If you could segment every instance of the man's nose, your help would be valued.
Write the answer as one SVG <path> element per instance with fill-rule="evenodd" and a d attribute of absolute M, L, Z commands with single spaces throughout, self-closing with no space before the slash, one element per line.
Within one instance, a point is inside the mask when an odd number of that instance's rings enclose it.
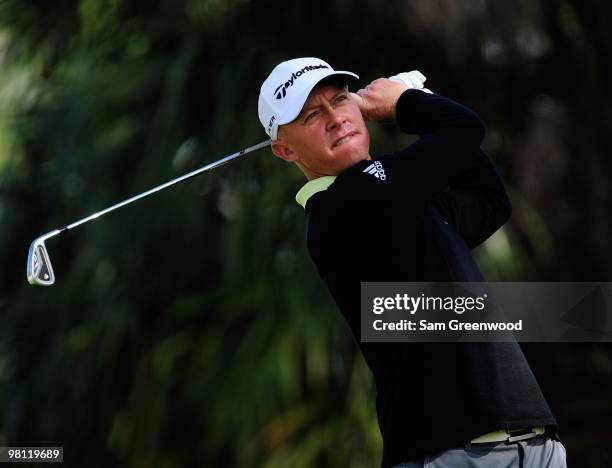
<path fill-rule="evenodd" d="M 332 131 L 336 129 L 341 126 L 345 119 L 343 115 L 335 109 L 331 108 L 328 111 L 327 127 L 328 131 Z"/>

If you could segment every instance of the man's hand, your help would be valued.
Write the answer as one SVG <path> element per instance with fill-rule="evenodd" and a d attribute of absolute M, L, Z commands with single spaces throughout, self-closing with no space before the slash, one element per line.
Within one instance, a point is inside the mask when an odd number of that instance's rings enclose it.
<path fill-rule="evenodd" d="M 351 93 L 351 97 L 356 101 L 365 119 L 377 122 L 390 122 L 395 121 L 395 108 L 398 98 L 405 90 L 410 88 L 419 89 L 427 93 L 433 93 L 428 89 L 424 88 L 425 76 L 417 70 L 400 73 L 389 78 L 390 79 L 380 78 L 375 80 L 367 86 L 356 93 Z"/>
<path fill-rule="evenodd" d="M 395 121 L 395 109 L 397 101 L 401 94 L 409 88 L 404 84 L 392 81 L 385 78 L 380 78 L 373 81 L 363 89 L 358 90 L 357 93 L 350 93 L 352 99 L 357 103 L 362 114 L 366 120 L 377 122 L 391 122 Z"/>

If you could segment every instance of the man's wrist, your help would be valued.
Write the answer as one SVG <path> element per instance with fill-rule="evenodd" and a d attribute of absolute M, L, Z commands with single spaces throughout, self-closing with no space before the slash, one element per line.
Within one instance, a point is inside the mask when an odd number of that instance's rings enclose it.
<path fill-rule="evenodd" d="M 401 130 L 408 134 L 412 134 L 414 133 L 412 128 L 414 119 L 414 108 L 419 106 L 419 103 L 426 93 L 423 90 L 414 88 L 409 88 L 402 93 L 397 100 L 395 106 L 395 122 Z"/>

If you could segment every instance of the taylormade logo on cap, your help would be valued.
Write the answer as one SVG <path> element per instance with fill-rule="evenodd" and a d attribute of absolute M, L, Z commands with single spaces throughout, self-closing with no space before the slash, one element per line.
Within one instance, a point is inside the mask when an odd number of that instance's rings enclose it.
<path fill-rule="evenodd" d="M 267 134 L 273 139 L 278 139 L 278 126 L 292 122 L 299 114 L 313 88 L 322 80 L 330 76 L 337 75 L 346 77 L 347 81 L 358 79 L 356 74 L 346 71 L 336 71 L 326 62 L 320 59 L 312 57 L 305 57 L 282 62 L 274 68 L 261 87 L 258 105 L 258 112 L 260 120 Z"/>
<path fill-rule="evenodd" d="M 329 66 L 322 64 L 317 65 L 309 65 L 298 71 L 291 74 L 291 77 L 287 81 L 276 88 L 275 93 L 276 99 L 281 99 L 285 97 L 287 88 L 293 85 L 295 79 L 298 78 L 308 71 L 324 68 L 330 68 Z"/>

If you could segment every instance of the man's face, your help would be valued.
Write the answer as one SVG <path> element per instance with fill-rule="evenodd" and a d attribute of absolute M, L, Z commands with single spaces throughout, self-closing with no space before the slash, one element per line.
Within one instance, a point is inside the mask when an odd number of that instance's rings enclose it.
<path fill-rule="evenodd" d="M 337 175 L 349 167 L 364 159 L 369 159 L 369 134 L 358 105 L 342 87 L 334 84 L 321 84 L 312 90 L 301 112 L 296 119 L 280 128 L 278 140 L 273 143 L 273 150 L 276 155 L 288 161 L 296 162 L 310 179 L 326 175 Z"/>

